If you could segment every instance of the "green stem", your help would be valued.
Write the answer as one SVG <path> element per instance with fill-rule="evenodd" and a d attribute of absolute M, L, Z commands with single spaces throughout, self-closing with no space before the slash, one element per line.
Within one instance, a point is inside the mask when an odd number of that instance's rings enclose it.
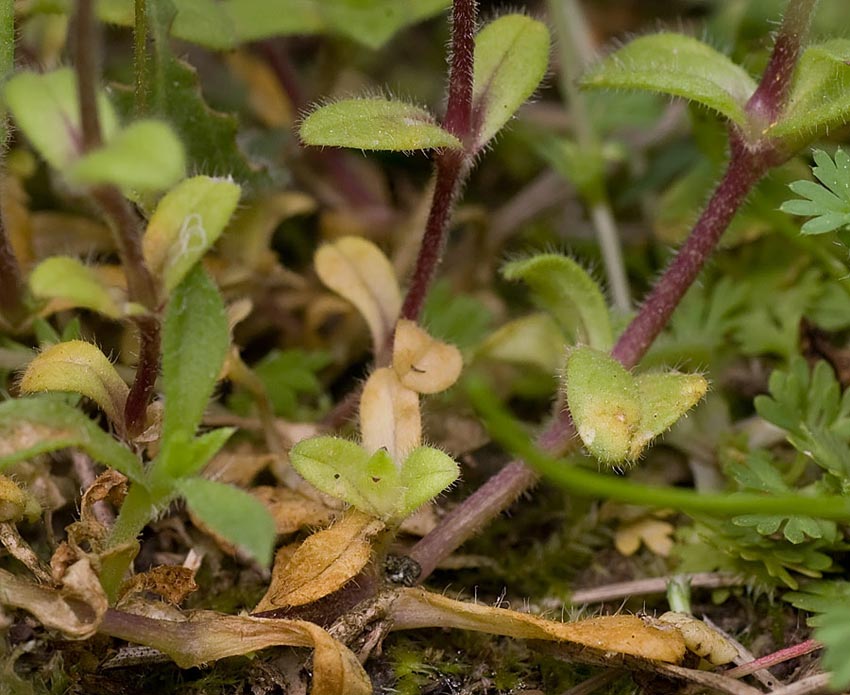
<path fill-rule="evenodd" d="M 554 26 L 558 41 L 561 89 L 572 117 L 575 135 L 580 150 L 591 156 L 600 150 L 600 143 L 589 113 L 586 100 L 576 84 L 582 68 L 592 57 L 593 50 L 588 41 L 590 34 L 582 11 L 576 0 L 548 0 L 549 16 Z M 631 307 L 631 299 L 618 231 L 607 194 L 604 176 L 604 169 L 600 168 L 595 179 L 579 191 L 589 209 L 599 243 L 614 306 L 625 314 Z"/>
<path fill-rule="evenodd" d="M 147 113 L 149 106 L 148 102 L 150 91 L 150 62 L 147 47 L 148 26 L 147 19 L 147 0 L 135 0 L 134 7 L 135 20 L 134 30 L 134 109 L 136 116 L 141 116 Z"/>
<path fill-rule="evenodd" d="M 152 498 L 148 490 L 139 484 L 132 484 L 106 542 L 106 549 L 118 549 L 122 546 L 134 543 L 141 532 L 156 513 L 157 509 L 163 505 L 163 501 Z M 111 603 L 115 600 L 117 593 L 135 555 L 131 545 L 127 552 L 118 552 L 106 556 L 103 560 L 100 577 L 101 583 Z"/>

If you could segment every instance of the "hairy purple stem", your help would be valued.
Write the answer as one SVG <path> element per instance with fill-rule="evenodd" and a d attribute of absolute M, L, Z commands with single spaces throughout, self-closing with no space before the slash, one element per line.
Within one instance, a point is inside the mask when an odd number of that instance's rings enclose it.
<path fill-rule="evenodd" d="M 731 155 L 727 170 L 689 237 L 645 301 L 639 313 L 623 333 L 611 354 L 629 369 L 637 364 L 666 325 L 672 313 L 705 264 L 731 220 L 757 181 L 772 167 L 784 162 L 791 155 L 781 145 L 756 138 L 754 142 L 746 143 L 734 128 L 730 131 Z M 440 561 L 452 553 L 489 521 L 497 516 L 538 480 L 537 474 L 520 460 L 510 463 L 444 518 L 438 526 L 413 547 L 410 555 L 423 567 L 419 582 L 427 578 Z M 795 65 L 817 0 L 790 0 L 767 70 L 746 109 L 755 114 L 780 114 L 786 102 Z M 559 399 L 551 423 L 538 437 L 538 446 L 549 453 L 562 455 L 574 444 L 574 425 Z"/>
<path fill-rule="evenodd" d="M 158 308 L 158 295 L 155 282 L 145 262 L 141 243 L 142 233 L 141 222 L 130 204 L 116 187 L 107 185 L 92 188 L 91 195 L 109 222 L 127 279 L 128 297 L 146 308 L 151 313 L 136 318 L 140 339 L 139 365 L 125 407 L 125 430 L 131 438 L 141 432 L 145 425 L 147 405 L 152 394 L 158 370 L 160 347 L 159 318 L 155 315 Z M 77 0 L 75 23 L 75 62 L 82 134 L 82 151 L 86 152 L 100 146 L 103 140 L 97 104 L 98 62 L 98 44 L 93 0 Z"/>
<path fill-rule="evenodd" d="M 471 128 L 474 60 L 474 44 L 476 24 L 476 0 L 455 0 L 453 4 L 452 25 L 452 50 L 446 114 L 443 120 L 443 127 L 463 141 L 470 133 Z"/>

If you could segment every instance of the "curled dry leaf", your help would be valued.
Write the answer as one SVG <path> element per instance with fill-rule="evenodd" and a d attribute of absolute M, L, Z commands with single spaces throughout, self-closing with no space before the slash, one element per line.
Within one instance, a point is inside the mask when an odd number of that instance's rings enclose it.
<path fill-rule="evenodd" d="M 130 595 L 143 592 L 151 592 L 160 596 L 167 602 L 174 605 L 180 604 L 188 594 L 196 591 L 198 587 L 194 578 L 194 571 L 187 567 L 181 566 L 156 566 L 148 571 L 134 575 L 122 585 L 119 591 L 119 601 Z"/>
<path fill-rule="evenodd" d="M 107 600 L 99 581 L 88 559 L 82 557 L 65 570 L 60 589 L 33 583 L 0 569 L 0 604 L 22 609 L 34 615 L 45 627 L 57 630 L 70 639 L 86 639 L 94 635 L 108 606 Z"/>
<path fill-rule="evenodd" d="M 366 674 L 354 654 L 317 625 L 303 621 L 225 615 L 210 611 L 199 611 L 187 614 L 184 620 L 161 620 L 114 610 L 108 610 L 100 627 L 101 633 L 157 649 L 165 653 L 181 668 L 195 667 L 224 658 L 251 653 L 272 646 L 312 647 L 314 651 L 312 695 L 371 695 L 372 687 Z"/>
<path fill-rule="evenodd" d="M 20 383 L 22 393 L 32 393 L 50 391 L 67 391 L 79 393 L 95 401 L 115 425 L 123 427 L 123 412 L 129 389 L 103 352 L 93 344 L 78 340 L 74 340 L 56 344 L 44 350 L 27 366 Z"/>
<path fill-rule="evenodd" d="M 551 621 L 532 615 L 510 610 L 458 601 L 419 589 L 402 589 L 390 612 L 395 630 L 435 627 L 450 627 L 526 639 L 537 639 L 578 644 L 598 650 L 670 663 L 680 663 L 684 656 L 685 642 L 681 633 L 674 626 L 643 620 L 635 616 L 626 615 L 604 616 L 568 623 Z"/>
<path fill-rule="evenodd" d="M 404 319 L 398 321 L 395 334 L 392 365 L 402 385 L 418 393 L 425 394 L 437 393 L 450 387 L 459 377 L 463 365 L 461 353 L 455 346 L 436 340 L 414 322 Z"/>
<path fill-rule="evenodd" d="M 372 373 L 365 384 L 361 397 L 359 413 L 362 444 L 367 453 L 372 454 L 382 447 L 386 449 L 393 461 L 400 464 L 408 454 L 420 445 L 422 428 L 418 394 L 401 384 L 396 372 L 389 368 L 379 368 Z"/>
<path fill-rule="evenodd" d="M 98 476 L 84 493 L 80 505 L 80 517 L 83 522 L 98 522 L 94 513 L 94 504 L 101 501 L 107 501 L 114 508 L 118 510 L 127 494 L 127 478 L 117 471 L 110 469 Z"/>
<path fill-rule="evenodd" d="M 316 272 L 325 285 L 352 303 L 360 312 L 368 324 L 375 350 L 380 350 L 386 342 L 392 330 L 401 307 L 401 293 L 391 264 L 381 250 L 371 242 L 359 237 L 343 237 L 334 242 L 323 245 L 315 254 L 314 261 Z"/>
<path fill-rule="evenodd" d="M 339 589 L 363 569 L 371 557 L 373 540 L 385 527 L 383 523 L 371 516 L 355 510 L 350 510 L 335 524 L 308 537 L 284 563 L 274 565 L 270 588 L 253 612 L 264 612 L 278 608 L 308 604 Z"/>
<path fill-rule="evenodd" d="M 276 532 L 281 535 L 294 533 L 300 529 L 325 525 L 336 512 L 319 501 L 307 497 L 296 491 L 283 487 L 260 486 L 249 491 L 264 504 L 275 520 Z"/>

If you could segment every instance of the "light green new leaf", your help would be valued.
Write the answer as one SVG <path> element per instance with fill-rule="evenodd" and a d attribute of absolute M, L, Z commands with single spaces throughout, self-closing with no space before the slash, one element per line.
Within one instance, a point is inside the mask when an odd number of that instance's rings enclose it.
<path fill-rule="evenodd" d="M 432 115 L 425 110 L 407 103 L 380 98 L 360 98 L 343 100 L 320 107 L 307 116 L 300 126 L 300 137 L 306 145 L 346 147 L 367 150 L 408 151 L 447 147 L 461 149 L 462 145 L 458 139 L 437 125 Z"/>
<path fill-rule="evenodd" d="M 144 483 L 145 475 L 141 463 L 133 453 L 105 432 L 79 410 L 54 396 L 37 396 L 39 397 L 10 399 L 0 404 L 0 470 L 18 462 L 43 454 L 70 447 L 80 448 L 97 462 L 115 469 L 137 483 Z"/>
<path fill-rule="evenodd" d="M 738 125 L 744 126 L 747 122 L 744 107 L 757 86 L 753 79 L 739 66 L 707 44 L 687 36 L 674 33 L 659 33 L 638 38 L 612 54 L 590 69 L 582 78 L 582 85 L 586 87 L 641 90 L 669 94 L 697 102 L 722 114 Z"/>
<path fill-rule="evenodd" d="M 641 407 L 641 417 L 637 430 L 632 439 L 629 458 L 636 460 L 652 439 L 666 431 L 701 400 L 707 391 L 708 383 L 702 375 L 668 372 L 666 373 L 650 373 L 637 376 L 636 380 Z"/>
<path fill-rule="evenodd" d="M 193 437 L 212 393 L 230 344 L 228 323 L 223 302 L 216 287 L 200 265 L 196 265 L 171 295 L 165 317 L 163 333 L 163 384 L 165 400 L 162 436 L 162 456 L 167 458 L 167 449 L 172 438 L 178 435 L 188 440 Z M 167 465 L 168 473 L 176 477 L 181 473 Z"/>
<path fill-rule="evenodd" d="M 94 400 L 116 427 L 124 428 L 124 408 L 129 389 L 107 357 L 93 344 L 78 340 L 56 343 L 42 351 L 28 364 L 20 382 L 20 388 L 23 393 L 52 392 L 71 392 L 80 394 Z"/>
<path fill-rule="evenodd" d="M 477 127 L 474 149 L 481 149 L 500 130 L 537 88 L 544 76 L 548 67 L 550 44 L 549 32 L 544 24 L 524 15 L 512 14 L 501 17 L 487 25 L 475 38 L 475 53 L 473 98 L 473 120 Z"/>
<path fill-rule="evenodd" d="M 484 341 L 477 352 L 475 357 L 483 357 L 506 362 L 535 366 L 547 374 L 555 374 L 562 365 L 564 346 L 564 335 L 559 326 L 548 313 L 538 312 L 509 321 L 501 326 Z"/>
<path fill-rule="evenodd" d="M 453 484 L 459 476 L 459 469 L 457 464 L 450 456 L 435 448 L 423 446 L 412 451 L 402 465 L 400 483 L 404 490 L 403 495 L 403 504 L 398 511 L 399 517 L 403 518 L 408 516 L 421 506 L 441 493 Z"/>
<path fill-rule="evenodd" d="M 54 256 L 43 261 L 29 274 L 28 281 L 31 293 L 39 299 L 60 299 L 68 302 L 75 307 L 87 308 L 113 318 L 119 318 L 122 314 L 121 308 L 110 291 L 100 280 L 93 271 L 76 258 L 64 256 Z"/>
<path fill-rule="evenodd" d="M 391 520 L 395 515 L 402 500 L 401 495 L 398 469 L 385 450 L 378 450 L 371 458 L 362 447 L 350 441 L 334 437 L 314 437 L 297 443 L 290 452 L 291 463 L 298 473 L 319 490 L 344 501 L 363 512 L 384 520 Z"/>
<path fill-rule="evenodd" d="M 17 124 L 44 159 L 56 169 L 62 170 L 75 160 L 81 153 L 82 136 L 75 74 L 69 67 L 43 74 L 23 72 L 12 77 L 7 83 L 3 91 L 4 99 Z M 100 91 L 97 96 L 98 111 L 104 140 L 108 141 L 117 129 L 118 125 L 114 110 L 104 94 Z"/>
<path fill-rule="evenodd" d="M 152 272 L 161 278 L 165 291 L 169 292 L 180 283 L 189 271 L 214 244 L 225 228 L 237 206 L 241 192 L 240 187 L 231 180 L 201 176 L 196 176 L 183 181 L 162 198 L 149 222 L 142 242 L 145 259 Z"/>
<path fill-rule="evenodd" d="M 809 47 L 804 52 L 797 66 L 787 106 L 779 120 L 766 129 L 766 135 L 777 138 L 787 138 L 793 141 L 811 142 L 831 129 L 845 123 L 850 115 L 850 39 L 833 39 L 822 44 Z"/>
<path fill-rule="evenodd" d="M 509 263 L 502 268 L 502 275 L 509 280 L 521 279 L 530 286 L 535 303 L 550 314 L 557 322 L 566 337 L 576 343 L 585 343 L 598 350 L 609 350 L 613 342 L 613 334 L 606 303 L 600 288 L 587 272 L 571 259 L 557 254 L 540 254 L 530 258 Z"/>
<path fill-rule="evenodd" d="M 154 120 L 142 120 L 133 123 L 120 131 L 104 146 L 88 153 L 73 163 L 67 173 L 71 181 L 90 185 L 113 184 L 127 191 L 141 193 L 165 190 L 184 177 L 185 157 L 183 146 L 169 125 L 163 122 Z"/>
<path fill-rule="evenodd" d="M 179 480 L 176 487 L 185 500 L 190 510 L 205 526 L 231 543 L 245 549 L 261 564 L 266 566 L 270 564 L 276 533 L 274 520 L 264 505 L 253 496 L 242 490 L 232 486 L 196 477 Z"/>
<path fill-rule="evenodd" d="M 578 347 L 571 350 L 567 358 L 564 377 L 568 407 L 580 438 L 589 451 L 602 462 L 612 465 L 620 463 L 629 458 L 633 438 L 641 422 L 640 392 L 633 376 L 608 354 L 589 347 Z"/>

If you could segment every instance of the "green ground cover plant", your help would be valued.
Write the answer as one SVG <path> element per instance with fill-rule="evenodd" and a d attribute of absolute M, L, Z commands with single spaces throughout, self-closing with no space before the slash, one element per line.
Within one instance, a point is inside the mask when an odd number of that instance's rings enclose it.
<path fill-rule="evenodd" d="M 0 95 L 4 143 L 0 174 L 0 692 L 370 693 L 375 692 L 721 692 L 734 694 L 840 692 L 850 686 L 847 549 L 850 524 L 850 156 L 850 46 L 839 0 L 675 2 L 663 11 L 618 0 L 530 2 L 519 8 L 467 0 L 85 0 L 0 2 Z"/>

